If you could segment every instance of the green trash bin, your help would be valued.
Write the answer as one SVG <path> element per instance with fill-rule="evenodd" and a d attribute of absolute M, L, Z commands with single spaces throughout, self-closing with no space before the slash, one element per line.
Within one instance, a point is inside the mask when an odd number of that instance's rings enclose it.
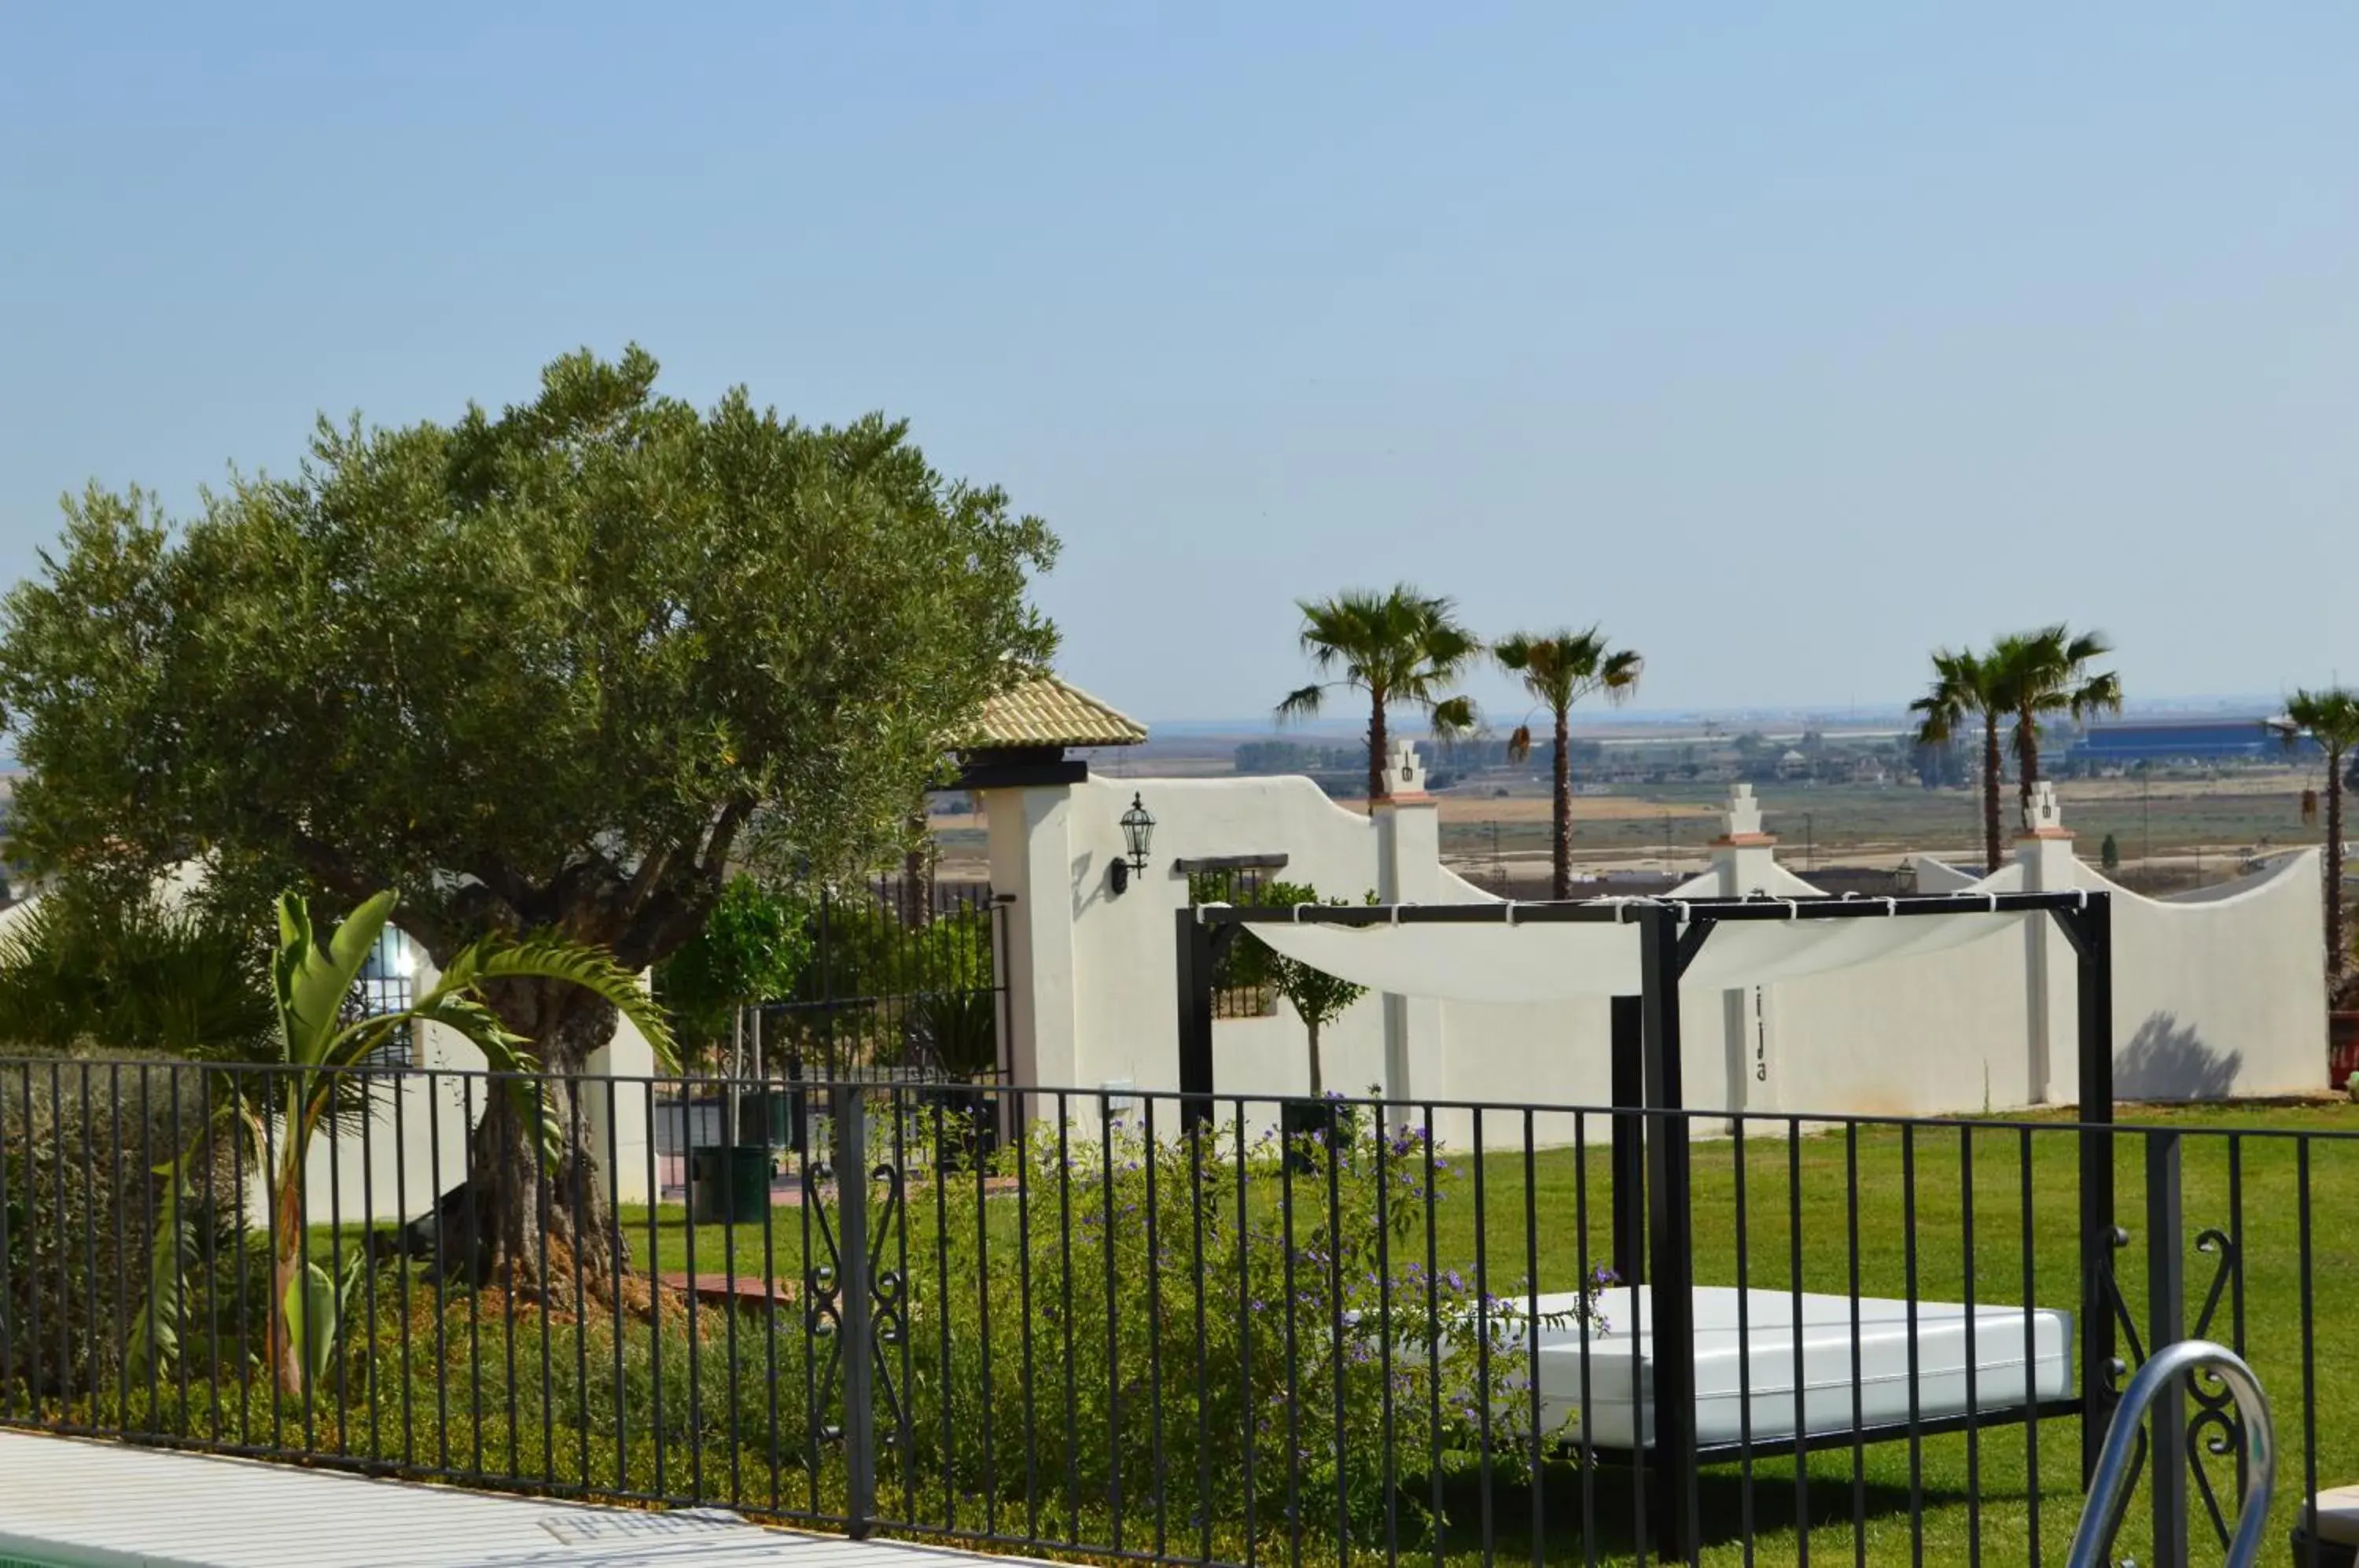
<path fill-rule="evenodd" d="M 741 1145 L 732 1148 L 711 1146 L 693 1149 L 690 1154 L 688 1206 L 690 1221 L 697 1223 L 752 1223 L 766 1221 L 770 1200 L 771 1158 L 768 1148 L 761 1145 Z"/>

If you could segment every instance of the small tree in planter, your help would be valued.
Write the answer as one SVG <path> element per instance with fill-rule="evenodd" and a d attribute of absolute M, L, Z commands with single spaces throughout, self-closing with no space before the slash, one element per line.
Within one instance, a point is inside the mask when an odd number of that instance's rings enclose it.
<path fill-rule="evenodd" d="M 1321 1045 L 1321 1031 L 1366 994 L 1366 988 L 1280 954 L 1258 940 L 1247 927 L 1240 942 L 1236 973 L 1245 983 L 1266 985 L 1292 1007 L 1307 1030 L 1308 1094 L 1304 1099 L 1289 1103 L 1282 1110 L 1284 1129 L 1288 1139 L 1321 1135 L 1332 1144 L 1349 1127 L 1349 1114 L 1326 1099 Z M 1282 908 L 1303 904 L 1347 905 L 1346 898 L 1321 899 L 1314 887 L 1275 881 L 1262 887 L 1259 903 Z"/>

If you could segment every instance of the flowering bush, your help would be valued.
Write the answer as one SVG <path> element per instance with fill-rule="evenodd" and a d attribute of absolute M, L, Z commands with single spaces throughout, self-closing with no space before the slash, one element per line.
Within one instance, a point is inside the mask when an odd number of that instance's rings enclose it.
<path fill-rule="evenodd" d="M 1100 1140 L 1036 1129 L 1004 1159 L 1022 1183 L 1015 1198 L 964 1192 L 912 1284 L 909 1478 L 1020 1502 L 1047 1529 L 1110 1510 L 1182 1542 L 1219 1523 L 1343 1528 L 1355 1541 L 1432 1524 L 1424 1478 L 1484 1461 L 1511 1476 L 1528 1469 L 1531 1444 L 1526 1281 L 1493 1281 L 1490 1294 L 1459 1269 L 1436 1266 L 1431 1226 L 1458 1174 L 1419 1130 L 1386 1128 L 1365 1114 L 1336 1122 L 1335 1148 L 1288 1149 L 1274 1135 L 1242 1139 L 1234 1124 L 1201 1138 L 1157 1136 L 1117 1120 Z"/>

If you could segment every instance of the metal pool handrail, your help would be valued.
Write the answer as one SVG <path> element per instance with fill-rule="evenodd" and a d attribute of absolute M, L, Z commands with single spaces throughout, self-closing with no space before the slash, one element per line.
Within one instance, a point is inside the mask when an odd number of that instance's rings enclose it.
<path fill-rule="evenodd" d="M 2158 1394 L 2178 1378 L 2209 1367 L 2227 1385 L 2237 1407 L 2243 1428 L 2248 1484 L 2234 1536 L 2226 1559 L 2227 1568 L 2249 1568 L 2259 1562 L 2277 1460 L 2267 1398 L 2249 1366 L 2231 1350 L 2209 1341 L 2189 1340 L 2171 1344 L 2147 1360 L 2131 1381 L 2113 1419 L 2067 1560 L 2068 1568 L 2104 1568 L 2119 1525 L 2147 1410 Z"/>

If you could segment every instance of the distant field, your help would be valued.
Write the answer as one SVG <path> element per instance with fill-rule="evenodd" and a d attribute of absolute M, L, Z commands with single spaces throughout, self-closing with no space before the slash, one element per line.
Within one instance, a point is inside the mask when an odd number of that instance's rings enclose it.
<path fill-rule="evenodd" d="M 2256 856 L 2323 842 L 2321 828 L 2300 818 L 2301 791 L 2320 782 L 2315 772 L 2266 767 L 2199 776 L 2069 780 L 2059 786 L 2066 821 L 2085 856 L 2095 861 L 2106 835 L 2114 835 L 2125 880 L 2162 887 L 2201 885 L 2237 875 Z M 1781 855 L 1795 867 L 1888 866 L 1907 854 L 1930 853 L 1971 862 L 1982 854 L 1979 794 L 1966 789 L 1925 790 L 1912 783 L 1884 785 L 1756 785 L 1768 831 L 1779 836 Z M 1728 787 L 1724 783 L 1620 788 L 1608 794 L 1575 797 L 1575 860 L 1586 871 L 1668 869 L 1674 874 L 1701 866 L 1721 831 Z M 1462 871 L 1520 881 L 1544 875 L 1551 807 L 1543 788 L 1520 778 L 1503 798 L 1487 780 L 1446 791 L 1438 796 L 1443 857 Z M 984 824 L 971 815 L 935 818 L 935 833 L 951 874 L 979 876 L 985 844 Z M 2005 829 L 2011 841 L 2017 811 L 2012 786 L 2005 800 Z"/>
<path fill-rule="evenodd" d="M 2060 787 L 2065 822 L 2093 860 L 2110 833 L 2125 867 L 2150 857 L 2159 866 L 2208 862 L 2204 882 L 2234 875 L 2254 855 L 2323 842 L 2321 829 L 2300 820 L 2301 779 L 2290 771 L 2270 770 L 2259 777 L 2157 781 L 2149 799 L 2133 780 L 2069 781 Z M 1982 844 L 1981 802 L 1975 791 L 1886 785 L 1757 786 L 1767 825 L 1788 860 L 1878 864 L 1908 852 L 1979 856 Z M 1575 858 L 1594 865 L 1661 858 L 1668 844 L 1674 864 L 1701 861 L 1709 840 L 1718 835 L 1726 786 L 1662 786 L 1605 799 L 1582 798 L 1575 814 Z M 1549 816 L 1545 800 L 1460 800 L 1443 811 L 1441 834 L 1444 855 L 1469 863 L 1492 859 L 1495 836 L 1500 859 L 1546 854 Z M 2012 788 L 2005 802 L 2005 831 L 2011 840 L 2017 818 Z"/>

